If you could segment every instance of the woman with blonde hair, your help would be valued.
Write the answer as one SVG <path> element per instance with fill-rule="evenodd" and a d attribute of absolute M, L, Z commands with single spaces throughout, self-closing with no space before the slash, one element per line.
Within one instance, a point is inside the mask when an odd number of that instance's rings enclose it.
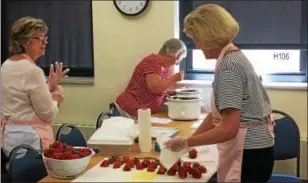
<path fill-rule="evenodd" d="M 1 110 L 1 132 L 2 149 L 7 157 L 12 149 L 17 146 L 23 144 L 27 144 L 38 150 L 46 149 L 54 142 L 53 131 L 51 125 L 52 120 L 58 112 L 58 107 L 64 98 L 62 89 L 58 84 L 69 70 L 62 71 L 62 63 L 56 63 L 56 70 L 51 66 L 47 85 L 43 70 L 36 65 L 38 58 L 44 55 L 47 44 L 47 38 L 46 34 L 48 29 L 45 23 L 40 19 L 29 17 L 24 17 L 17 20 L 12 27 L 10 41 L 10 50 L 13 55 L 5 61 L 1 68 L 1 87 L 2 91 Z"/>
<path fill-rule="evenodd" d="M 232 15 L 223 8 L 214 4 L 207 4 L 199 7 L 188 15 L 184 21 L 184 31 L 186 35 L 194 40 L 196 47 L 202 50 L 206 59 L 217 59 L 214 75 L 212 98 L 212 109 L 197 130 L 189 137 L 180 137 L 167 141 L 165 145 L 175 151 L 178 151 L 186 148 L 203 145 L 216 144 L 219 155 L 217 177 L 218 175 L 218 182 L 267 182 L 271 176 L 274 162 L 274 136 L 273 129 L 274 121 L 270 118 L 271 110 L 271 105 L 268 95 L 254 69 L 252 65 L 239 48 L 231 43 L 239 31 L 239 25 Z"/>

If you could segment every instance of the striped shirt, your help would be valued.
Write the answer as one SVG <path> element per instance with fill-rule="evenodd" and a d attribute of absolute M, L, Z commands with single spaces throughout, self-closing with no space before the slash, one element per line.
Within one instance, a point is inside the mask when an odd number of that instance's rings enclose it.
<path fill-rule="evenodd" d="M 270 147 L 274 144 L 274 140 L 269 132 L 265 118 L 271 113 L 271 107 L 269 98 L 267 93 L 249 60 L 245 56 L 241 51 L 232 51 L 225 55 L 222 60 L 215 75 L 213 84 L 216 106 L 219 111 L 220 111 L 226 108 L 235 108 L 241 110 L 241 122 L 256 121 L 263 121 L 264 123 L 257 127 L 248 129 L 245 140 L 245 149 L 253 149 Z"/>
<path fill-rule="evenodd" d="M 128 85 L 123 93 L 122 93 L 117 97 L 116 102 L 120 107 L 124 111 L 133 116 L 137 116 L 137 110 L 140 108 L 150 108 L 152 113 L 158 112 L 161 108 L 165 96 L 163 92 L 159 93 L 153 93 L 149 91 L 146 81 L 146 74 L 156 74 L 160 76 L 162 80 L 167 80 L 169 71 L 168 69 L 161 66 L 158 61 L 158 57 L 154 54 L 150 54 L 150 55 L 144 58 L 136 67 Z"/>

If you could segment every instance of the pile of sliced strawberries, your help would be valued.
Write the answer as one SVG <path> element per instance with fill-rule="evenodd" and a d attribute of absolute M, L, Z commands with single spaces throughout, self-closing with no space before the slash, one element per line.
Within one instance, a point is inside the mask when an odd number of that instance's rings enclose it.
<path fill-rule="evenodd" d="M 111 166 L 115 169 L 120 168 L 123 164 L 123 171 L 131 171 L 132 168 L 136 168 L 138 170 L 142 170 L 147 169 L 147 171 L 152 172 L 153 172 L 157 171 L 157 175 L 158 174 L 164 175 L 163 174 L 167 173 L 168 176 L 175 176 L 177 173 L 179 177 L 183 179 L 185 178 L 190 174 L 194 178 L 199 179 L 202 177 L 202 173 L 206 173 L 207 171 L 206 167 L 197 163 L 193 163 L 186 162 L 182 163 L 179 159 L 177 163 L 176 163 L 168 170 L 161 165 L 159 161 L 160 160 L 152 159 L 140 159 L 137 157 L 131 158 L 127 156 L 123 157 L 117 155 L 113 155 L 107 159 L 103 160 L 101 164 L 99 165 L 102 167 L 107 167 Z"/>
<path fill-rule="evenodd" d="M 92 153 L 90 149 L 85 147 L 86 148 L 75 148 L 71 145 L 67 145 L 61 142 L 57 141 L 55 141 L 49 148 L 44 150 L 44 156 L 49 158 L 56 159 L 68 160 L 73 159 L 77 159 L 85 157 L 91 155 Z"/>

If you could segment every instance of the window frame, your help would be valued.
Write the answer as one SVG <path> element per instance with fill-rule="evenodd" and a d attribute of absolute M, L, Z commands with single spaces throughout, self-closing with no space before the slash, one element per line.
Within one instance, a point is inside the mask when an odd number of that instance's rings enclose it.
<path fill-rule="evenodd" d="M 92 66 L 92 68 L 77 67 L 69 67 L 70 70 L 68 74 L 69 77 L 72 78 L 76 77 L 81 78 L 93 78 L 95 74 L 94 73 L 95 66 L 94 63 L 94 46 L 93 25 L 93 3 L 94 2 L 90 1 L 90 8 L 89 12 L 90 22 L 90 34 L 89 39 L 91 47 L 91 58 L 86 62 L 91 62 Z M 2 65 L 4 61 L 12 55 L 9 51 L 8 47 L 2 47 L 1 50 L 2 53 L 1 58 L 1 65 Z M 2 2 L 1 0 L 1 15 L 3 19 L 7 16 L 5 14 L 9 12 L 3 8 L 7 6 L 5 4 L 7 0 L 3 0 Z M 45 76 L 48 76 L 50 68 L 45 66 L 41 66 L 40 67 L 39 62 L 40 57 L 37 62 L 38 66 L 44 71 Z M 3 34 L 2 36 L 4 45 L 2 44 L 4 46 L 9 46 L 9 41 L 7 37 L 3 37 Z M 1 24 L 2 27 L 6 27 L 4 21 L 2 21 Z M 49 52 L 45 54 L 52 54 L 52 52 Z M 9 29 L 11 28 L 10 26 Z"/>
<path fill-rule="evenodd" d="M 251 49 L 255 50 L 259 49 L 277 50 L 282 49 L 286 50 L 287 49 L 295 49 L 300 50 L 300 73 L 275 73 L 263 75 L 265 76 L 264 81 L 271 82 L 307 82 L 307 62 L 308 58 L 307 53 L 308 53 L 306 44 L 247 44 L 235 44 L 241 49 Z M 187 56 L 180 65 L 180 69 L 184 70 L 185 74 L 184 79 L 189 80 L 214 80 L 214 71 L 193 69 L 193 49 L 187 48 Z M 188 39 L 183 31 L 183 21 L 185 17 L 189 12 L 193 10 L 193 1 L 179 0 L 179 18 L 180 38 L 184 41 Z M 301 38 L 302 42 L 306 42 L 305 41 L 304 33 L 307 20 L 303 19 L 301 21 Z M 308 2 L 302 0 L 302 8 L 301 17 L 306 17 L 308 11 L 307 8 Z"/>

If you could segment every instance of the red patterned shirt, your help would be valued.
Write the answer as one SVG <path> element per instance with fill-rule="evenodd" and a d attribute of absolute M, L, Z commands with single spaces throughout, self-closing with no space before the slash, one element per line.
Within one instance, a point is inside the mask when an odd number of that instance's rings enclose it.
<path fill-rule="evenodd" d="M 143 59 L 136 67 L 128 85 L 123 93 L 120 94 L 116 100 L 116 102 L 122 110 L 133 116 L 137 116 L 137 112 L 139 108 L 150 108 L 152 113 L 158 112 L 160 109 L 164 99 L 164 92 L 158 93 L 154 93 L 150 92 L 147 86 L 146 79 L 146 74 L 156 74 L 160 76 L 162 80 L 167 80 L 168 76 L 168 69 L 163 67 L 159 64 L 157 56 L 152 54 Z"/>

